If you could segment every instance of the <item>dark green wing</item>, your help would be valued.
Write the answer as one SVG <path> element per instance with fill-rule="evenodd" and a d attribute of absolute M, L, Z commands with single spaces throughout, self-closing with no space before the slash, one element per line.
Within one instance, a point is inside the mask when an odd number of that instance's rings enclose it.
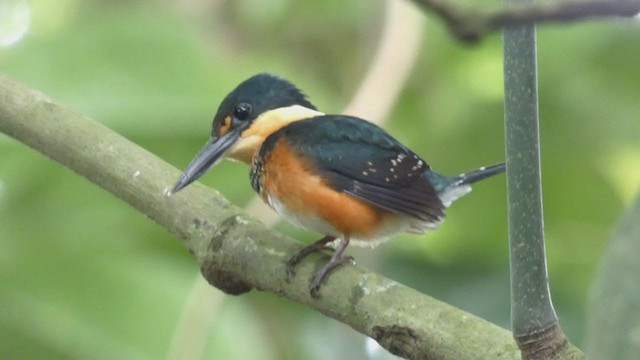
<path fill-rule="evenodd" d="M 409 215 L 425 221 L 439 221 L 444 215 L 444 207 L 434 188 L 425 177 L 425 172 L 430 169 L 427 163 L 376 125 L 358 118 L 345 116 L 321 116 L 292 123 L 268 137 L 261 149 L 266 151 L 283 135 L 293 148 L 303 156 L 314 161 L 317 167 L 334 188 L 377 206 L 394 212 Z"/>

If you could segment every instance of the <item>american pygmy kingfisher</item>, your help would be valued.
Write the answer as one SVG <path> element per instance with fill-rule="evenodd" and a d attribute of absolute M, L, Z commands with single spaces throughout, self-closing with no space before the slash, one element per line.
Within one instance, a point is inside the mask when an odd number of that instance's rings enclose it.
<path fill-rule="evenodd" d="M 302 249 L 287 261 L 287 274 L 292 277 L 294 267 L 305 257 L 314 252 L 332 249 L 329 244 L 337 241 L 332 257 L 314 276 L 310 284 L 311 296 L 316 296 L 325 277 L 338 266 L 347 262 L 353 263 L 353 257 L 342 255 L 349 243 L 373 246 L 397 232 L 421 233 L 437 227 L 444 220 L 444 210 L 455 200 L 471 191 L 470 184 L 505 171 L 505 163 L 485 167 L 453 177 L 442 175 L 432 170 L 423 159 L 376 125 L 356 117 L 341 115 L 326 115 L 320 112 L 297 87 L 282 78 L 264 73 L 253 76 L 236 87 L 222 102 L 213 120 L 211 137 L 189 165 L 171 192 L 175 193 L 194 181 L 224 158 L 240 161 L 251 165 L 250 178 L 252 187 L 270 207 L 287 220 L 308 230 L 327 235 L 320 240 Z"/>

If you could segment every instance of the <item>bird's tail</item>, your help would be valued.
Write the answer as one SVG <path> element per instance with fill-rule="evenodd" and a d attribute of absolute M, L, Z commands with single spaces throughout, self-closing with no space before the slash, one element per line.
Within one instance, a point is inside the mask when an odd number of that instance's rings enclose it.
<path fill-rule="evenodd" d="M 487 166 L 465 173 L 459 175 L 455 177 L 456 181 L 455 180 L 456 185 L 468 185 L 487 178 L 501 173 L 506 170 L 506 163 L 501 163 L 495 165 Z"/>

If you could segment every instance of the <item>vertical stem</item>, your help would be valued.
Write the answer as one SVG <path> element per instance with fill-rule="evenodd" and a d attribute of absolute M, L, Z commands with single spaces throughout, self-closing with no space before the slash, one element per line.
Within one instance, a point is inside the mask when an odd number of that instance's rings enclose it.
<path fill-rule="evenodd" d="M 508 203 L 510 251 L 511 260 L 512 310 L 512 327 L 515 335 L 527 333 L 536 328 L 554 323 L 557 319 L 551 301 L 548 283 L 544 241 L 540 162 L 537 86 L 536 51 L 536 34 L 534 25 L 507 28 L 504 32 L 505 109 Z"/>
<path fill-rule="evenodd" d="M 548 280 L 544 241 L 541 187 L 537 85 L 536 31 L 534 23 L 530 25 L 515 26 L 504 28 L 505 121 L 509 231 L 511 272 L 511 310 L 513 334 L 521 350 L 523 359 L 541 359 L 552 358 L 568 344 L 560 328 L 556 314 L 552 304 Z M 532 0 L 506 0 L 507 4 L 526 3 Z"/>

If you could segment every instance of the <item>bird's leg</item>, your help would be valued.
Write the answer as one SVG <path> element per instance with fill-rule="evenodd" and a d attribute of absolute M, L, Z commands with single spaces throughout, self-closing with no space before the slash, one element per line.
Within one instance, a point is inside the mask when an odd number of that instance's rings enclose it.
<path fill-rule="evenodd" d="M 319 291 L 323 281 L 338 267 L 346 263 L 355 264 L 354 258 L 351 256 L 344 256 L 342 255 L 349 243 L 349 237 L 344 236 L 339 239 L 339 243 L 334 253 L 329 261 L 319 270 L 315 273 L 310 286 L 310 293 L 312 297 L 317 298 L 319 297 Z"/>
<path fill-rule="evenodd" d="M 286 266 L 287 277 L 295 277 L 295 271 L 294 269 L 304 258 L 313 253 L 328 250 L 334 250 L 326 244 L 333 242 L 336 238 L 332 236 L 326 236 L 321 239 L 303 248 L 295 254 L 287 261 Z"/>

